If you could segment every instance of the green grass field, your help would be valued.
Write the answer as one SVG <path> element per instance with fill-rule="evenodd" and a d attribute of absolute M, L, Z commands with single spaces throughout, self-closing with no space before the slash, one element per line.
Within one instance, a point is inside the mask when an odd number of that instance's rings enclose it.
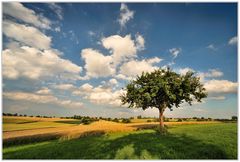
<path fill-rule="evenodd" d="M 237 123 L 221 123 L 219 124 L 183 125 L 169 126 L 169 135 L 159 136 L 154 130 L 142 130 L 130 132 L 114 133 L 95 136 L 83 137 L 78 139 L 66 140 L 65 141 L 55 140 L 31 144 L 7 147 L 3 148 L 3 159 L 237 159 Z"/>

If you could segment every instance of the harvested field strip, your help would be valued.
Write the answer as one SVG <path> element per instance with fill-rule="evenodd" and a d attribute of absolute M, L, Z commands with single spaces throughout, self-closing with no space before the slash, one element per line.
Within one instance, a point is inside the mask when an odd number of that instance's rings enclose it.
<path fill-rule="evenodd" d="M 26 141 L 23 143 L 30 141 L 35 141 L 31 139 L 35 139 L 36 141 L 41 140 L 39 141 L 44 141 L 44 139 L 48 139 L 48 137 L 51 138 L 56 139 L 54 138 L 69 139 L 78 138 L 85 135 L 83 134 L 85 133 L 92 132 L 93 134 L 99 132 L 109 133 L 114 132 L 127 132 L 136 130 L 147 129 L 155 128 L 158 124 L 157 122 L 147 123 L 133 123 L 125 124 L 106 121 L 99 121 L 93 123 L 89 125 L 73 125 L 62 127 L 48 128 L 36 129 L 26 130 L 22 130 L 3 132 L 3 141 L 5 144 L 9 143 L 13 143 L 7 141 L 14 141 L 18 143 L 22 143 L 19 141 Z M 166 125 L 178 125 L 195 124 L 220 123 L 218 122 L 166 122 Z M 40 136 L 38 140 L 37 140 L 38 136 Z"/>

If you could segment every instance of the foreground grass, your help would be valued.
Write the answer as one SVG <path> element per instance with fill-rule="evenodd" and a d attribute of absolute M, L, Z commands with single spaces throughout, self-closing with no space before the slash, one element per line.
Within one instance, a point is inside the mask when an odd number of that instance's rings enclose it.
<path fill-rule="evenodd" d="M 143 130 L 132 132 L 112 133 L 94 137 L 92 136 L 69 140 L 62 141 L 58 140 L 43 142 L 32 144 L 8 147 L 3 149 L 3 159 L 237 159 L 237 123 L 229 123 L 227 124 L 223 123 L 221 124 L 191 125 L 181 125 L 169 127 L 169 134 L 164 136 L 157 135 L 154 130 Z"/>

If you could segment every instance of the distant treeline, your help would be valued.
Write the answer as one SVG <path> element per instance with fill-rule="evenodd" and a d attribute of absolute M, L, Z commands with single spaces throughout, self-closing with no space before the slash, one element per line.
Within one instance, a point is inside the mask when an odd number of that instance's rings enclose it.
<path fill-rule="evenodd" d="M 155 117 L 143 117 L 140 115 L 136 117 L 124 118 L 113 118 L 107 117 L 109 118 L 101 117 L 93 117 L 87 116 L 73 115 L 75 116 L 67 117 L 59 117 L 62 119 L 77 119 L 81 121 L 81 123 L 86 124 L 88 124 L 94 121 L 104 120 L 109 121 L 126 123 L 130 123 L 131 121 L 132 120 L 136 118 L 139 119 L 147 119 L 147 122 L 159 122 L 159 119 Z M 175 121 L 179 122 L 186 121 L 193 121 L 191 120 L 198 121 L 237 121 L 238 117 L 236 116 L 232 116 L 231 119 L 217 119 L 200 117 L 184 118 L 170 118 L 164 117 L 164 121 L 167 122 Z M 31 117 L 48 118 L 55 118 L 55 116 L 43 116 L 39 115 L 33 116 L 34 115 L 29 116 L 25 114 L 21 114 L 15 113 L 14 114 L 10 113 L 3 113 L 3 116 L 12 116 L 27 117 Z"/>

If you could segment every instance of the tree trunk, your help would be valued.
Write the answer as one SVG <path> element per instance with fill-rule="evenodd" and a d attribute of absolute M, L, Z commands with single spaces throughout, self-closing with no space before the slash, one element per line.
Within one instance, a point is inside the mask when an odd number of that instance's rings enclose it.
<path fill-rule="evenodd" d="M 162 108 L 160 109 L 159 110 L 159 121 L 160 127 L 160 131 L 161 133 L 164 129 L 164 122 L 163 115 L 164 109 Z"/>

